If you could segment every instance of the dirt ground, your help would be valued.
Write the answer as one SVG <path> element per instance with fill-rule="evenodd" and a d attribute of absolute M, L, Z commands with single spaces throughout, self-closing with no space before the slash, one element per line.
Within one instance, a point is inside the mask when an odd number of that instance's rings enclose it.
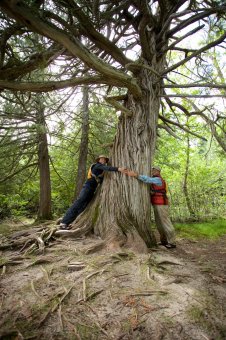
<path fill-rule="evenodd" d="M 0 253 L 1 261 L 0 294 L 0 339 L 82 339 L 146 340 L 174 339 L 217 340 L 226 339 L 226 235 L 222 238 L 214 241 L 202 240 L 196 242 L 185 239 L 178 239 L 176 249 L 168 250 L 162 246 L 150 250 L 149 254 L 136 254 L 127 249 L 123 249 L 119 252 L 106 252 L 102 241 L 93 237 L 73 240 L 59 238 L 53 239 L 42 254 L 24 254 L 18 250 L 1 249 Z M 0 245 L 6 243 L 7 239 L 3 235 L 0 240 Z"/>

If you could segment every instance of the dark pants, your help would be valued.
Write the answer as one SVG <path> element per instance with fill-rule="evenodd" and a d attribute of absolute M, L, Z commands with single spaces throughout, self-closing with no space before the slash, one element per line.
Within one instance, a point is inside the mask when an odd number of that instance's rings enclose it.
<path fill-rule="evenodd" d="M 80 193 L 78 198 L 76 199 L 72 205 L 67 211 L 64 216 L 61 222 L 62 223 L 67 224 L 67 225 L 73 222 L 79 214 L 81 214 L 85 209 L 88 204 L 92 199 L 94 195 L 95 191 L 95 189 L 88 186 L 84 185 Z"/>

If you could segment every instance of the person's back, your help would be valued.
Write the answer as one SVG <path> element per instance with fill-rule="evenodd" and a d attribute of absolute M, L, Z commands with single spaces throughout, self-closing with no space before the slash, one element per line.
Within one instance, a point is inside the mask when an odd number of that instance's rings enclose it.
<path fill-rule="evenodd" d="M 168 205 L 167 188 L 166 182 L 165 181 L 161 176 L 160 174 L 156 175 L 151 177 L 155 178 L 158 177 L 161 181 L 161 185 L 154 184 L 151 184 L 151 201 L 152 205 Z"/>
<path fill-rule="evenodd" d="M 96 189 L 97 185 L 102 183 L 104 176 L 104 171 L 111 171 L 116 172 L 118 171 L 118 167 L 116 167 L 108 166 L 99 162 L 96 162 L 91 165 L 88 172 L 87 179 L 85 183 L 85 185 L 89 186 L 95 189 Z"/>

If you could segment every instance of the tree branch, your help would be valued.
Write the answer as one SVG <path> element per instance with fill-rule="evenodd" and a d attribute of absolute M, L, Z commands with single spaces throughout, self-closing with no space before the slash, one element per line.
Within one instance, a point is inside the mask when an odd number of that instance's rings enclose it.
<path fill-rule="evenodd" d="M 51 23 L 49 23 L 45 20 L 38 16 L 36 11 L 32 11 L 28 6 L 25 6 L 23 2 L 19 0 L 15 3 L 7 0 L 0 0 L 0 8 L 10 16 L 21 22 L 28 27 L 29 27 L 34 31 L 44 35 L 57 42 L 61 44 L 74 56 L 79 58 L 83 62 L 91 68 L 104 75 L 108 82 L 112 79 L 112 86 L 116 82 L 118 86 L 127 87 L 130 92 L 137 98 L 141 97 L 141 89 L 133 78 L 120 71 L 109 65 L 88 50 L 76 37 L 72 39 L 68 34 Z"/>
<path fill-rule="evenodd" d="M 182 84 L 178 85 L 176 84 L 171 85 L 169 84 L 163 85 L 160 87 L 167 88 L 188 88 L 199 87 L 209 88 L 226 89 L 226 84 L 221 84 L 205 83 L 191 83 L 187 84 Z"/>
<path fill-rule="evenodd" d="M 0 180 L 0 183 L 3 183 L 12 178 L 19 173 L 30 167 L 33 167 L 38 165 L 38 163 L 31 163 L 33 164 L 29 164 L 19 169 L 13 173 L 10 174 L 4 178 Z"/>
<path fill-rule="evenodd" d="M 178 139 L 182 140 L 181 139 L 181 138 L 175 134 L 171 127 L 167 126 L 168 125 L 158 124 L 158 128 L 166 130 L 168 134 L 169 134 L 175 138 Z"/>
<path fill-rule="evenodd" d="M 193 53 L 189 56 L 183 60 L 173 65 L 164 71 L 162 75 L 164 75 L 168 73 L 182 65 L 196 56 L 197 56 L 203 52 L 210 49 L 210 48 L 215 46 L 223 42 L 226 37 L 226 31 L 221 37 L 206 45 L 195 52 Z"/>
<path fill-rule="evenodd" d="M 87 77 L 82 77 L 67 79 L 69 80 L 60 81 L 38 82 L 18 82 L 6 81 L 0 80 L 0 89 L 7 89 L 13 91 L 23 91 L 23 92 L 27 91 L 32 92 L 48 92 L 60 89 L 76 86 L 87 84 L 102 84 L 104 83 L 108 85 L 112 85 L 112 81 L 109 79 L 105 79 L 105 77 L 101 76 L 85 76 Z M 115 82 L 115 86 L 116 84 L 120 86 L 122 84 L 119 82 Z"/>
<path fill-rule="evenodd" d="M 196 22 L 206 17 L 210 16 L 210 14 L 218 13 L 220 12 L 225 13 L 226 7 L 224 4 L 223 6 L 215 7 L 214 7 L 210 9 L 206 9 L 202 12 L 191 17 L 190 17 L 186 20 L 185 20 L 181 23 L 169 31 L 168 30 L 167 37 L 169 38 L 173 36 L 176 33 L 187 27 L 195 22 Z"/>
<path fill-rule="evenodd" d="M 161 77 L 161 75 L 150 66 L 148 65 L 138 63 L 134 62 L 130 62 L 132 63 L 129 63 L 125 65 L 127 69 L 131 71 L 136 73 L 137 70 L 140 70 L 140 68 L 145 68 L 152 72 L 154 74 L 159 77 Z"/>
<path fill-rule="evenodd" d="M 119 110 L 124 113 L 127 117 L 130 117 L 134 114 L 124 106 L 119 103 L 118 100 L 119 100 L 118 98 L 120 97 L 109 97 L 105 96 L 104 98 L 107 102 L 113 106 L 118 110 Z"/>
<path fill-rule="evenodd" d="M 60 46 L 55 43 L 46 51 L 42 52 L 43 53 L 38 53 L 31 55 L 30 60 L 25 62 L 21 62 L 20 65 L 12 67 L 7 67 L 7 64 L 4 68 L 0 69 L 0 79 L 5 80 L 13 80 L 25 75 L 41 67 L 43 68 L 48 66 L 51 62 L 61 54 L 64 49 L 58 47 Z"/>
<path fill-rule="evenodd" d="M 198 95 L 182 94 L 184 95 L 180 94 L 169 94 L 167 95 L 161 95 L 158 97 L 168 98 L 172 97 L 185 98 L 211 98 L 213 97 L 226 98 L 226 94 L 216 95 Z"/>
<path fill-rule="evenodd" d="M 226 135 L 224 131 L 222 129 L 223 133 L 223 137 L 220 136 L 217 132 L 216 127 L 214 121 L 213 121 L 208 117 L 201 111 L 198 108 L 192 101 L 188 100 L 188 101 L 193 107 L 196 111 L 197 112 L 188 113 L 188 116 L 192 116 L 197 115 L 203 118 L 209 126 L 213 137 L 214 137 L 223 150 L 226 152 L 226 138 L 225 140 Z"/>
<path fill-rule="evenodd" d="M 150 11 L 146 0 L 144 1 L 140 1 L 139 4 L 139 10 L 142 15 L 141 19 L 139 23 L 138 30 L 139 35 L 142 49 L 142 52 L 145 58 L 150 61 L 152 60 L 152 52 L 150 48 L 150 39 L 148 36 L 148 32 L 147 28 L 148 24 L 151 24 L 151 28 L 155 26 L 155 20 Z"/>
<path fill-rule="evenodd" d="M 159 118 L 164 122 L 166 122 L 170 124 L 174 125 L 178 127 L 184 131 L 192 135 L 194 135 L 194 136 L 203 140 L 206 141 L 206 137 L 205 139 L 204 137 L 199 135 L 194 132 L 193 132 L 188 129 L 183 125 L 182 125 L 179 123 L 173 121 L 161 115 L 159 115 Z"/>
<path fill-rule="evenodd" d="M 189 36 L 197 32 L 201 29 L 205 27 L 204 23 L 203 25 L 202 25 L 198 27 L 197 27 L 191 31 L 179 38 L 177 38 L 175 42 L 170 45 L 166 48 L 161 51 L 161 53 L 164 53 L 168 51 L 169 50 L 173 49 L 175 45 L 176 45 L 183 40 Z"/>
<path fill-rule="evenodd" d="M 158 40 L 160 40 L 165 34 L 170 25 L 172 20 L 181 16 L 188 14 L 191 11 L 186 10 L 182 12 L 176 13 L 176 11 L 187 1 L 185 0 L 176 1 L 176 2 L 172 7 L 172 3 L 168 2 L 170 1 L 162 0 L 158 0 L 158 1 L 160 8 L 162 21 L 167 15 L 167 18 L 164 23 L 160 32 L 158 35 Z"/>
<path fill-rule="evenodd" d="M 126 58 L 124 54 L 122 52 L 114 43 L 110 41 L 96 30 L 89 19 L 89 17 L 85 15 L 80 7 L 73 1 L 69 1 L 73 6 L 74 10 L 73 13 L 79 21 L 81 28 L 83 34 L 84 34 L 97 46 L 106 52 L 122 65 L 124 65 L 131 61 L 130 59 Z"/>

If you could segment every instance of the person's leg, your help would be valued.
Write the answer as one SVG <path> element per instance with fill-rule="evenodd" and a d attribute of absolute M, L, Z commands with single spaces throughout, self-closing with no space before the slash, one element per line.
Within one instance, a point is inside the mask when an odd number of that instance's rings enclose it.
<path fill-rule="evenodd" d="M 161 219 L 159 215 L 159 211 L 156 205 L 153 205 L 154 214 L 156 226 L 158 231 L 160 235 L 160 241 L 162 245 L 166 245 L 168 242 L 166 236 L 164 232 L 164 229 L 162 227 Z"/>
<path fill-rule="evenodd" d="M 175 245 L 175 231 L 169 216 L 169 212 L 168 205 L 157 205 L 153 206 L 155 214 L 156 222 L 157 227 L 160 234 L 160 237 L 162 244 L 167 246 L 167 244 L 174 245 Z"/>
<path fill-rule="evenodd" d="M 80 215 L 85 209 L 90 202 L 93 198 L 95 192 L 92 190 L 92 192 L 90 191 L 89 197 L 88 195 L 86 201 L 84 201 L 84 204 L 80 206 L 80 209 L 78 211 L 78 215 Z"/>
<path fill-rule="evenodd" d="M 91 188 L 84 186 L 81 191 L 78 198 L 77 199 L 67 211 L 64 216 L 61 222 L 61 224 L 69 225 L 69 224 L 73 222 L 76 218 L 85 208 L 92 198 L 94 194 L 94 192 Z"/>

